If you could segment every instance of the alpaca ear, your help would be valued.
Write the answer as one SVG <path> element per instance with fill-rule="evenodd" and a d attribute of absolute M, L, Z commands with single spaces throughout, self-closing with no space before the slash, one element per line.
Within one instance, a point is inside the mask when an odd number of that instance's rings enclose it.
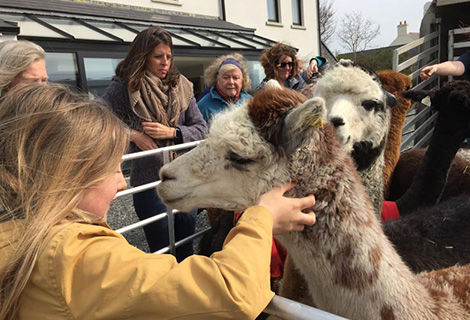
<path fill-rule="evenodd" d="M 337 65 L 341 65 L 345 67 L 349 67 L 354 65 L 354 62 L 352 60 L 348 59 L 340 59 L 337 63 Z"/>
<path fill-rule="evenodd" d="M 470 110 L 470 103 L 467 94 L 468 94 L 466 90 L 454 90 L 450 92 L 449 96 L 449 100 L 450 104 L 455 104 L 462 105 L 466 108 L 464 109 Z"/>
<path fill-rule="evenodd" d="M 396 99 L 395 95 L 394 95 L 386 90 L 384 90 L 384 91 L 386 98 L 386 103 L 387 107 L 392 108 L 394 108 L 398 103 L 397 99 Z"/>
<path fill-rule="evenodd" d="M 323 129 L 323 126 L 326 121 L 326 111 L 324 99 L 316 97 L 306 101 L 301 105 L 289 111 L 283 121 L 283 125 L 279 128 L 278 139 L 279 147 L 283 150 L 285 154 L 290 155 L 303 145 L 306 139 L 312 135 L 312 130 L 319 130 Z"/>
<path fill-rule="evenodd" d="M 264 89 L 282 89 L 282 88 L 278 81 L 273 79 L 270 80 L 265 84 Z"/>
<path fill-rule="evenodd" d="M 409 91 L 405 91 L 401 92 L 403 97 L 406 98 L 410 99 L 413 101 L 417 102 L 421 102 L 427 97 L 432 95 L 432 91 L 430 90 L 407 90 Z M 423 104 L 427 104 L 425 103 L 423 102 Z"/>

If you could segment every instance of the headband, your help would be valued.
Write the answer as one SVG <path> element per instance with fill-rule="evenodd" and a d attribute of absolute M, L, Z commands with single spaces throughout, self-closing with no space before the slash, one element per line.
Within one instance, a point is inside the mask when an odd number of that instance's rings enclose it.
<path fill-rule="evenodd" d="M 227 58 L 220 64 L 219 69 L 224 65 L 229 64 L 235 65 L 236 66 L 241 70 L 242 74 L 244 74 L 242 66 L 240 63 L 240 62 L 233 58 Z"/>

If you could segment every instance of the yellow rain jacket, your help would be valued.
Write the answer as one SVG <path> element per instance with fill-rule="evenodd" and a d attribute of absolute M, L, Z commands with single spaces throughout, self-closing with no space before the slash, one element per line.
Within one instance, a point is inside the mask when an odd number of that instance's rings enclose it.
<path fill-rule="evenodd" d="M 213 254 L 211 258 L 194 255 L 178 264 L 173 256 L 168 254 L 147 254 L 130 245 L 123 237 L 106 226 L 81 223 L 55 226 L 43 243 L 34 269 L 20 300 L 19 319 L 140 319 L 254 319 L 267 305 L 274 295 L 270 290 L 270 260 L 273 222 L 271 213 L 265 207 L 257 206 L 248 209 L 227 237 L 223 250 Z M 0 225 L 0 273 L 11 253 L 9 238 L 14 230 L 12 221 Z"/>

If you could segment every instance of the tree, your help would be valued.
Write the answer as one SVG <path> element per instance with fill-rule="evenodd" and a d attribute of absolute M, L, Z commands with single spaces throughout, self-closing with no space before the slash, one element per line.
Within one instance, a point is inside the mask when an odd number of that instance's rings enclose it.
<path fill-rule="evenodd" d="M 334 19 L 335 10 L 333 9 L 334 0 L 321 0 L 320 3 L 319 13 L 320 17 L 320 35 L 321 41 L 326 44 L 331 40 L 336 30 L 336 22 Z"/>
<path fill-rule="evenodd" d="M 371 46 L 372 42 L 380 33 L 380 26 L 370 20 L 363 18 L 362 14 L 357 12 L 353 12 L 351 13 L 346 13 L 345 18 L 342 22 L 342 26 L 340 32 L 338 33 L 338 37 L 341 41 L 341 46 L 352 53 L 354 62 L 356 60 L 356 52 L 364 50 Z"/>
<path fill-rule="evenodd" d="M 392 49 L 386 49 L 382 48 L 377 50 L 370 50 L 373 52 L 358 52 L 355 61 L 368 66 L 374 70 L 377 71 L 388 69 L 392 69 L 392 65 L 393 51 Z M 342 54 L 337 55 L 337 59 L 352 59 L 352 53 L 348 53 Z"/>

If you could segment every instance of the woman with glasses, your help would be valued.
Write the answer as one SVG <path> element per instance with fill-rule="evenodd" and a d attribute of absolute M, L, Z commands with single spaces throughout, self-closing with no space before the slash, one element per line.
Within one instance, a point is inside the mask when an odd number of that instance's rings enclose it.
<path fill-rule="evenodd" d="M 266 82 L 272 79 L 276 80 L 283 86 L 299 91 L 308 96 L 311 92 L 313 88 L 313 84 L 308 84 L 307 81 L 312 75 L 319 68 L 324 64 L 326 65 L 326 59 L 321 57 L 311 58 L 308 69 L 302 72 L 302 61 L 296 57 L 297 49 L 289 45 L 282 43 L 277 43 L 270 48 L 263 51 L 259 60 L 264 69 L 266 77 L 263 80 L 257 89 L 263 88 Z"/>

